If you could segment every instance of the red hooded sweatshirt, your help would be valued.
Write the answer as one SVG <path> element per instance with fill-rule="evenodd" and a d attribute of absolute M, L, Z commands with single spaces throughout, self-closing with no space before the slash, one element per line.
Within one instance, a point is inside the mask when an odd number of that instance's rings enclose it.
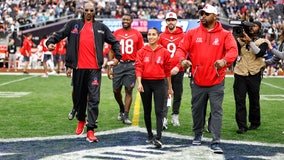
<path fill-rule="evenodd" d="M 200 86 L 212 86 L 220 83 L 224 80 L 227 67 L 235 60 L 238 55 L 238 50 L 236 42 L 231 32 L 223 29 L 221 23 L 217 21 L 215 27 L 209 31 L 203 26 L 201 22 L 199 27 L 193 29 L 188 31 L 185 35 L 184 39 L 180 43 L 176 53 L 180 60 L 185 59 L 188 52 L 189 52 L 189 57 L 192 64 L 192 75 L 196 84 Z M 227 66 L 219 69 L 214 66 L 215 61 L 222 59 L 227 60 Z"/>
<path fill-rule="evenodd" d="M 170 69 L 170 54 L 165 48 L 160 45 L 154 50 L 153 50 L 148 46 L 150 45 L 145 45 L 144 47 L 140 49 L 137 53 L 137 57 L 135 65 L 136 75 L 137 77 L 141 77 L 142 79 L 153 80 L 161 80 L 171 76 Z"/>
<path fill-rule="evenodd" d="M 160 44 L 170 52 L 171 56 L 171 69 L 175 67 L 175 66 L 179 67 L 179 72 L 184 71 L 184 70 L 180 65 L 176 65 L 179 61 L 178 57 L 176 55 L 176 50 L 178 46 L 180 41 L 183 39 L 184 35 L 184 33 L 181 27 L 177 26 L 175 31 L 171 33 L 167 26 L 164 32 L 160 34 L 160 37 L 158 43 Z"/>

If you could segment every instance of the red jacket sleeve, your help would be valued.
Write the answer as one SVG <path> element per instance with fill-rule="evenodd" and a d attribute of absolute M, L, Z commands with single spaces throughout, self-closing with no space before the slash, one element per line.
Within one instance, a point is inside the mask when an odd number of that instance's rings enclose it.
<path fill-rule="evenodd" d="M 235 46 L 237 46 L 236 41 L 232 34 L 229 31 L 225 39 L 225 53 L 226 53 L 223 59 L 225 59 L 227 62 L 227 66 L 230 66 L 235 60 L 238 55 L 238 48 Z"/>
<path fill-rule="evenodd" d="M 138 51 L 136 56 L 137 56 L 135 64 L 136 77 L 142 77 L 143 69 L 143 63 L 142 63 L 144 55 L 143 54 L 143 48 Z"/>

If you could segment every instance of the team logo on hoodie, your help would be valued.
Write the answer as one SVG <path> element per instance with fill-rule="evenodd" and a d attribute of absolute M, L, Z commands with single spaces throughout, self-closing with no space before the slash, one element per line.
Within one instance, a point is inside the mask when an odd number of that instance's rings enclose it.
<path fill-rule="evenodd" d="M 202 43 L 202 41 L 203 41 L 201 37 L 197 37 L 196 42 L 198 43 Z"/>
<path fill-rule="evenodd" d="M 148 57 L 144 57 L 144 62 L 150 62 L 150 58 Z"/>
<path fill-rule="evenodd" d="M 158 56 L 156 63 L 159 64 L 163 64 L 161 56 Z"/>
<path fill-rule="evenodd" d="M 212 44 L 212 45 L 219 46 L 220 44 L 220 42 L 218 38 L 215 38 L 215 39 Z"/>

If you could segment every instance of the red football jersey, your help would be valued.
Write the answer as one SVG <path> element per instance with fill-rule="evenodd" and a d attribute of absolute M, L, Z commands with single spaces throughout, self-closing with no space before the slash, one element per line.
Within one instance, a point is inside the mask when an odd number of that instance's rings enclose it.
<path fill-rule="evenodd" d="M 136 52 L 144 46 L 144 42 L 142 34 L 137 30 L 135 29 L 125 30 L 122 28 L 117 30 L 113 33 L 116 38 L 120 43 L 120 48 L 122 56 L 121 60 L 125 61 L 127 60 L 131 60 L 135 61 L 136 59 Z"/>
<path fill-rule="evenodd" d="M 171 68 L 173 68 L 177 65 L 175 64 L 179 64 L 179 60 L 177 56 L 175 56 L 176 51 L 180 41 L 183 39 L 184 35 L 184 33 L 181 27 L 177 26 L 176 25 L 176 30 L 172 33 L 171 34 L 166 26 L 166 28 L 165 32 L 161 33 L 158 42 L 160 44 L 170 52 L 171 56 Z M 179 65 L 176 66 L 179 67 L 180 71 L 181 71 L 185 70 Z"/>

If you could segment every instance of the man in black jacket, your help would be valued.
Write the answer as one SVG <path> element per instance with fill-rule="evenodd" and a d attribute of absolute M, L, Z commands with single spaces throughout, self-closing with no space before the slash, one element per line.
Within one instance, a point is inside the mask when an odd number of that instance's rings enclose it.
<path fill-rule="evenodd" d="M 70 77 L 72 72 L 73 98 L 74 107 L 77 112 L 78 125 L 76 131 L 77 135 L 83 134 L 86 121 L 86 109 L 88 104 L 87 119 L 87 141 L 92 142 L 97 142 L 98 138 L 94 136 L 94 128 L 97 128 L 96 122 L 98 115 L 98 107 L 100 99 L 101 70 L 103 62 L 103 50 L 104 42 L 112 45 L 112 48 L 115 54 L 114 65 L 116 65 L 121 58 L 119 41 L 117 41 L 108 27 L 102 23 L 95 21 L 95 5 L 91 2 L 87 2 L 84 7 L 84 12 L 83 19 L 70 20 L 62 29 L 56 32 L 46 41 L 46 45 L 50 51 L 55 48 L 55 44 L 67 37 L 68 41 L 66 57 L 67 77 Z"/>

